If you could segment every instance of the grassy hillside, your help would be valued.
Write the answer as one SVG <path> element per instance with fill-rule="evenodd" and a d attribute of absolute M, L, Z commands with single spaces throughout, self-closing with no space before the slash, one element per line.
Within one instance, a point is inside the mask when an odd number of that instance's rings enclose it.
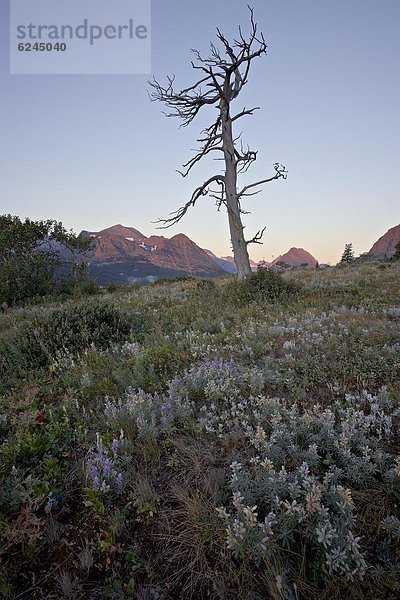
<path fill-rule="evenodd" d="M 0 557 L 0 598 L 272 599 L 396 599 L 400 593 L 400 483 L 399 418 L 400 330 L 399 263 L 376 263 L 321 271 L 295 271 L 238 284 L 231 279 L 175 281 L 123 290 L 89 299 L 9 310 L 0 317 Z"/>

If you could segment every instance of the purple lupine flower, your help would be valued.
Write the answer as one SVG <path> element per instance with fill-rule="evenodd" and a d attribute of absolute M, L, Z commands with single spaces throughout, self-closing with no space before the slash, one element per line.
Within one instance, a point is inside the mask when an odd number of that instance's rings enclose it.
<path fill-rule="evenodd" d="M 97 476 L 93 479 L 92 486 L 92 487 L 94 491 L 99 491 L 101 486 L 100 487 L 100 482 L 98 477 Z"/>
<path fill-rule="evenodd" d="M 105 478 L 109 478 L 111 475 L 111 465 L 110 461 L 106 458 L 104 458 L 102 464 L 103 474 Z"/>
<path fill-rule="evenodd" d="M 171 411 L 172 410 L 172 406 L 170 401 L 167 402 L 169 403 L 163 404 L 161 406 L 161 413 L 162 417 L 166 417 Z"/>
<path fill-rule="evenodd" d="M 115 479 L 115 482 L 118 488 L 121 488 L 123 483 L 123 478 L 122 473 L 118 473 L 118 474 Z"/>
<path fill-rule="evenodd" d="M 116 438 L 114 438 L 112 442 L 112 451 L 114 455 L 116 455 L 118 451 L 120 445 L 120 441 Z"/>
<path fill-rule="evenodd" d="M 40 328 L 36 328 L 33 332 L 34 337 L 38 338 L 39 336 L 40 338 L 41 332 Z"/>
<path fill-rule="evenodd" d="M 140 414 L 136 419 L 136 424 L 138 428 L 142 427 L 144 424 L 144 420 L 142 416 Z"/>
<path fill-rule="evenodd" d="M 300 467 L 300 469 L 299 469 L 302 474 L 307 475 L 309 471 L 309 466 L 307 462 L 305 460 Z"/>

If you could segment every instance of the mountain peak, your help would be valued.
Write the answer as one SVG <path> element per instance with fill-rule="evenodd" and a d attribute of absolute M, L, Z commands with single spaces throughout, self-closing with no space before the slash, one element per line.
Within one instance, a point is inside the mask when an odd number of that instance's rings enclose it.
<path fill-rule="evenodd" d="M 127 227 L 120 224 L 117 224 L 103 230 L 99 231 L 96 235 L 101 236 L 111 236 L 126 237 L 130 237 L 138 239 L 144 239 L 147 237 L 136 229 L 132 227 Z"/>
<path fill-rule="evenodd" d="M 306 265 L 310 267 L 316 267 L 317 261 L 311 254 L 302 248 L 291 247 L 285 254 L 279 256 L 272 261 L 271 265 L 273 266 L 280 262 L 284 262 L 291 266 L 301 266 Z"/>
<path fill-rule="evenodd" d="M 375 242 L 369 252 L 369 253 L 378 258 L 389 258 L 394 255 L 396 245 L 400 240 L 400 224 L 391 228 L 382 236 Z"/>
<path fill-rule="evenodd" d="M 177 241 L 182 242 L 188 243 L 186 242 L 194 243 L 188 236 L 182 233 L 177 233 L 179 234 L 175 234 L 174 236 L 169 239 Z"/>

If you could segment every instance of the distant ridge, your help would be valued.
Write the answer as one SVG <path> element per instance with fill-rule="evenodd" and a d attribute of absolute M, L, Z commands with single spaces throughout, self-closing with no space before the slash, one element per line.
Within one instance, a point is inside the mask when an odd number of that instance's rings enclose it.
<path fill-rule="evenodd" d="M 103 284 L 110 282 L 125 284 L 143 281 L 149 281 L 159 278 L 171 278 L 181 276 L 208 277 L 220 276 L 226 273 L 208 253 L 202 249 L 184 234 L 180 233 L 170 238 L 155 235 L 148 237 L 133 227 L 128 227 L 118 224 L 97 232 L 83 230 L 80 235 L 93 238 L 93 247 L 87 258 L 89 273 L 98 283 Z"/>
<path fill-rule="evenodd" d="M 170 278 L 186 276 L 199 277 L 212 277 L 227 274 L 235 274 L 237 270 L 233 256 L 219 257 L 209 250 L 202 249 L 185 234 L 179 233 L 170 238 L 160 235 L 153 235 L 148 237 L 134 227 L 128 227 L 121 224 L 117 224 L 99 231 L 82 231 L 80 235 L 92 238 L 94 246 L 86 258 L 90 275 L 101 285 L 111 282 L 122 284 L 150 281 L 160 278 Z M 317 264 L 317 260 L 303 248 L 291 248 L 288 252 L 278 257 L 271 263 L 261 262 L 271 268 L 280 268 L 284 266 L 314 268 Z M 250 264 L 253 271 L 257 270 L 258 264 L 250 259 Z"/>
<path fill-rule="evenodd" d="M 216 256 L 212 251 L 205 249 L 205 251 L 219 267 L 223 269 L 226 273 L 233 274 L 237 273 L 237 269 L 236 265 L 231 257 L 223 257 L 221 258 Z"/>
<path fill-rule="evenodd" d="M 314 268 L 317 266 L 318 262 L 311 254 L 302 248 L 298 248 L 292 247 L 289 251 L 284 254 L 279 256 L 273 260 L 270 264 L 271 267 L 275 266 L 279 263 L 285 263 L 290 266 L 295 267 L 306 266 L 309 268 Z"/>
<path fill-rule="evenodd" d="M 232 265 L 233 271 L 235 274 L 237 271 L 237 269 L 234 261 L 234 257 L 232 256 L 225 256 L 220 259 Z M 258 263 L 257 263 L 250 259 L 250 266 L 252 270 L 252 271 L 256 271 L 258 267 Z"/>
<path fill-rule="evenodd" d="M 391 228 L 382 236 L 375 242 L 368 253 L 378 258 L 388 258 L 392 257 L 395 251 L 395 246 L 400 240 L 400 224 Z"/>

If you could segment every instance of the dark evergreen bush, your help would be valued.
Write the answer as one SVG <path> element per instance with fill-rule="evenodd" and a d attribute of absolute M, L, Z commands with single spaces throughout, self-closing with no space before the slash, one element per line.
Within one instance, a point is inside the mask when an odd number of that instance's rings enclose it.
<path fill-rule="evenodd" d="M 241 302 L 274 302 L 297 297 L 301 289 L 293 283 L 285 280 L 280 272 L 273 271 L 263 267 L 260 268 L 243 281 L 233 283 L 229 285 L 230 290 L 235 298 Z"/>

